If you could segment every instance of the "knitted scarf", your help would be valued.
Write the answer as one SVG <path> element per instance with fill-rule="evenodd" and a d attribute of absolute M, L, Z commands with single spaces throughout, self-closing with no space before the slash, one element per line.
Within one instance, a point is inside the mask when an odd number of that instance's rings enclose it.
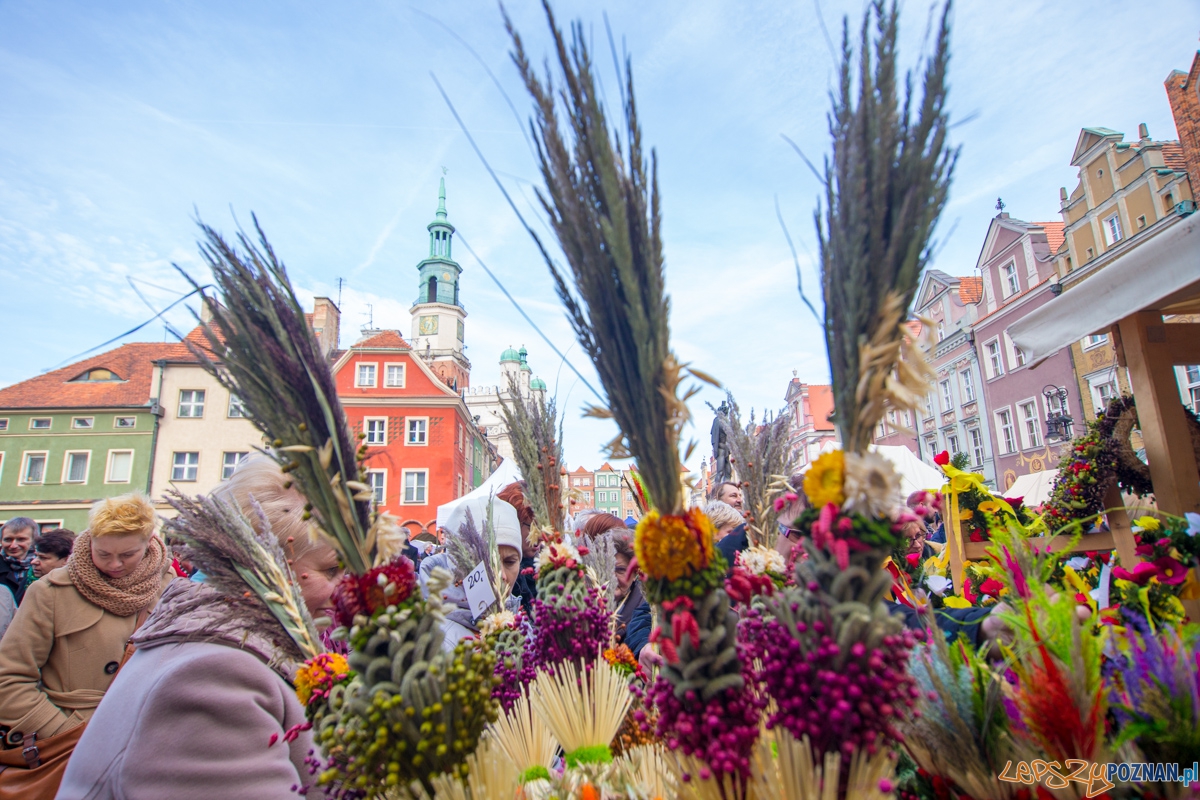
<path fill-rule="evenodd" d="M 92 535 L 86 531 L 78 536 L 67 564 L 68 575 L 76 588 L 86 600 L 115 615 L 123 617 L 131 616 L 151 606 L 161 590 L 166 559 L 166 549 L 160 537 L 154 535 L 150 538 L 145 556 L 133 573 L 114 579 L 99 571 L 93 562 L 91 553 Z"/>

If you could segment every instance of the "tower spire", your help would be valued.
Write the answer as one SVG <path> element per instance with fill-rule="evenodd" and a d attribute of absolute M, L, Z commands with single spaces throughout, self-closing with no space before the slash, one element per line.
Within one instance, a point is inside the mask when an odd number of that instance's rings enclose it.
<path fill-rule="evenodd" d="M 439 197 L 439 204 L 436 214 L 437 220 L 447 220 L 447 213 L 445 203 L 446 193 L 444 175 L 440 180 Z"/>

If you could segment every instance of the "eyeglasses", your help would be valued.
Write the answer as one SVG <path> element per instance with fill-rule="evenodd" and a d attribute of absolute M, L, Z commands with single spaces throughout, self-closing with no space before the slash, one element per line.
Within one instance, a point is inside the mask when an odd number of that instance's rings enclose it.
<path fill-rule="evenodd" d="M 801 541 L 803 537 L 803 531 L 788 528 L 783 532 L 785 537 L 790 541 L 795 542 Z"/>

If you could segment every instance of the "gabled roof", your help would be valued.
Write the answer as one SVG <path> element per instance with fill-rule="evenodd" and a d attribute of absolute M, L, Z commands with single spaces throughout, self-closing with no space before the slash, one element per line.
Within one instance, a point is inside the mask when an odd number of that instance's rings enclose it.
<path fill-rule="evenodd" d="M 977 303 L 983 298 L 983 281 L 982 277 L 976 276 L 964 276 L 959 279 L 958 293 L 960 301 L 965 304 L 972 304 Z"/>
<path fill-rule="evenodd" d="M 13 385 L 0 390 L 0 408 L 12 409 L 66 408 L 136 407 L 149 405 L 153 384 L 154 362 L 162 359 L 181 360 L 194 358 L 182 343 L 129 343 L 115 349 Z M 75 380 L 91 369 L 109 369 L 119 377 L 119 381 L 92 382 Z"/>
<path fill-rule="evenodd" d="M 603 472 L 607 471 L 610 472 L 617 472 L 607 461 L 596 471 L 599 472 Z"/>
<path fill-rule="evenodd" d="M 384 330 L 354 344 L 350 349 L 412 349 L 406 341 L 396 330 Z"/>
<path fill-rule="evenodd" d="M 913 308 L 918 309 L 926 306 L 945 289 L 953 286 L 958 279 L 942 271 L 935 269 L 927 269 L 922 278 L 917 292 L 914 297 Z"/>
<path fill-rule="evenodd" d="M 569 474 L 576 475 L 584 475 L 591 476 L 592 471 L 587 469 L 581 465 Z"/>
<path fill-rule="evenodd" d="M 1082 128 L 1071 161 L 1071 166 L 1080 166 L 1088 153 L 1100 143 L 1110 138 L 1123 139 L 1124 134 L 1113 130 L 1101 127 Z"/>
<path fill-rule="evenodd" d="M 835 431 L 835 424 L 828 419 L 834 410 L 834 406 L 831 385 L 815 384 L 810 384 L 808 388 L 809 406 L 813 419 L 814 429 L 821 431 Z"/>
<path fill-rule="evenodd" d="M 1065 240 L 1065 224 L 1061 221 L 1048 221 L 1046 222 L 1036 222 L 1035 225 L 1040 225 L 1044 230 L 1049 248 L 1051 254 L 1057 253 Z"/>

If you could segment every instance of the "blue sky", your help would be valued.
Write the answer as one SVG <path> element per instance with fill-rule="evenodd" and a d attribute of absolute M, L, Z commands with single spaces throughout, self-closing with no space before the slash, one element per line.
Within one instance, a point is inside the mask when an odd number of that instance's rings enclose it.
<path fill-rule="evenodd" d="M 101 343 L 152 316 L 126 281 L 131 275 L 152 305 L 164 307 L 184 289 L 171 263 L 200 275 L 194 215 L 226 231 L 255 211 L 303 296 L 335 293 L 343 277 L 343 346 L 352 342 L 372 305 L 375 325 L 405 332 L 442 169 L 446 167 L 450 220 L 550 337 L 563 348 L 573 342 L 543 262 L 454 122 L 430 75 L 436 74 L 523 211 L 530 214 L 537 171 L 520 124 L 483 65 L 492 71 L 524 120 L 530 108 L 511 63 L 500 14 L 492 2 L 271 4 L 241 2 L 103 3 L 4 0 L 0 5 L 0 279 L 8 318 L 0 330 L 0 386 L 22 380 Z M 779 135 L 788 134 L 815 160 L 829 150 L 825 118 L 834 66 L 813 2 L 557 2 L 559 20 L 581 18 L 595 42 L 599 64 L 610 65 L 601 11 L 632 58 L 645 141 L 658 149 L 674 345 L 682 358 L 725 381 L 745 408 L 778 408 L 793 370 L 810 382 L 827 381 L 823 341 L 795 292 L 794 268 L 773 208 L 776 195 L 800 252 L 806 286 L 815 292 L 813 212 L 820 186 Z M 1200 8 L 1193 0 L 1130 3 L 1017 1 L 1010 3 L 961 2 L 954 13 L 950 108 L 962 154 L 940 234 L 944 242 L 934 266 L 952 274 L 971 274 L 998 195 L 1019 219 L 1058 220 L 1058 187 L 1077 181 L 1069 159 L 1081 126 L 1106 126 L 1136 138 L 1137 124 L 1146 121 L 1154 138 L 1176 138 L 1162 82 L 1172 69 L 1187 69 L 1196 50 Z M 564 404 L 568 461 L 598 466 L 609 424 L 578 418 L 587 392 L 520 317 L 460 245 L 468 349 L 475 385 L 497 382 L 500 350 L 526 344 L 532 365 Z M 535 58 L 550 52 L 539 4 L 513 1 L 509 9 Z M 901 58 L 911 64 L 920 53 L 931 6 L 910 1 L 903 8 Z M 825 1 L 819 7 L 835 40 L 845 13 L 857 29 L 862 3 Z M 692 402 L 697 438 L 707 440 L 713 389 Z M 161 340 L 165 328 L 155 322 L 130 339 Z M 609 99 L 618 98 L 612 67 L 602 73 Z M 586 375 L 594 375 L 575 346 L 567 355 Z M 168 317 L 179 328 L 190 325 L 183 311 Z"/>

